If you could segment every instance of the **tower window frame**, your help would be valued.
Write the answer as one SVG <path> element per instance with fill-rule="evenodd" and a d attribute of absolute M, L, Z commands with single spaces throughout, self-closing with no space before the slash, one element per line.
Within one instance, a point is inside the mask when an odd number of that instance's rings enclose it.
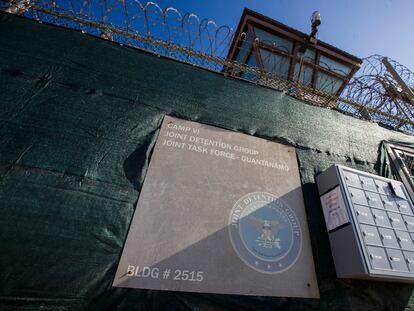
<path fill-rule="evenodd" d="M 332 95 L 339 96 L 362 63 L 361 59 L 320 40 L 315 43 L 311 41 L 309 35 L 253 11 L 245 9 L 238 25 L 226 58 L 231 61 L 236 60 L 244 65 L 248 59 L 248 53 L 244 52 L 242 61 L 239 56 L 245 33 L 251 38 L 251 46 L 256 56 L 256 67 L 262 73 L 271 73 L 283 80 L 297 82 L 311 89 L 323 91 Z M 269 68 L 264 68 L 269 64 L 276 69 L 269 72 Z M 236 70 L 232 74 L 239 77 L 240 72 Z M 265 50 L 265 61 L 260 50 Z M 275 60 L 271 61 L 269 54 L 274 55 Z M 278 62 L 284 65 L 274 66 Z M 285 67 L 289 67 L 287 73 Z"/>

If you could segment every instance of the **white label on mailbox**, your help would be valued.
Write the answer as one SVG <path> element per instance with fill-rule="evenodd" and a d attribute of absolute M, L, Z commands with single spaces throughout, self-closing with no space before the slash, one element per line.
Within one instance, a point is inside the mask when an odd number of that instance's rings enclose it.
<path fill-rule="evenodd" d="M 326 225 L 328 232 L 336 228 L 345 224 L 349 223 L 349 219 L 345 204 L 339 186 L 320 197 Z"/>

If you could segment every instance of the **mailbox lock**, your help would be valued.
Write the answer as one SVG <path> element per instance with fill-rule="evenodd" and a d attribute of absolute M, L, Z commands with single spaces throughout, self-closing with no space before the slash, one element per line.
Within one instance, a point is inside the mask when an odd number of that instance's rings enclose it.
<path fill-rule="evenodd" d="M 374 218 L 376 219 L 383 220 L 384 218 L 384 216 L 374 214 Z"/>
<path fill-rule="evenodd" d="M 414 226 L 414 223 L 409 221 L 405 220 L 405 224 L 408 226 Z"/>

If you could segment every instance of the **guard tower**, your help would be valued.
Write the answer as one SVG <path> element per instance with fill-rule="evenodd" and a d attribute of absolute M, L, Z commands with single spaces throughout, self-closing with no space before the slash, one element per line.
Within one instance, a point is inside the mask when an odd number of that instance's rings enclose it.
<path fill-rule="evenodd" d="M 362 63 L 361 59 L 326 43 L 316 39 L 316 31 L 312 30 L 310 35 L 301 32 L 251 10 L 245 9 L 240 20 L 236 33 L 228 54 L 228 59 L 259 68 L 260 71 L 270 73 L 284 80 L 294 81 L 310 88 L 334 95 L 339 95 Z M 243 78 L 249 79 L 249 74 L 241 73 Z"/>

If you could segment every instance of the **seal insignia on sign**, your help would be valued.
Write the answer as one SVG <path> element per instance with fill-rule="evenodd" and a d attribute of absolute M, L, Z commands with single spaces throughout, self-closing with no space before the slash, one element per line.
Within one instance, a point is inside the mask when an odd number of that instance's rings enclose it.
<path fill-rule="evenodd" d="M 231 241 L 234 249 L 239 256 L 247 265 L 256 270 L 263 273 L 280 273 L 290 268 L 296 261 L 300 254 L 302 245 L 302 234 L 299 222 L 295 214 L 289 206 L 275 195 L 263 192 L 254 192 L 246 195 L 239 199 L 231 210 L 228 227 Z"/>

